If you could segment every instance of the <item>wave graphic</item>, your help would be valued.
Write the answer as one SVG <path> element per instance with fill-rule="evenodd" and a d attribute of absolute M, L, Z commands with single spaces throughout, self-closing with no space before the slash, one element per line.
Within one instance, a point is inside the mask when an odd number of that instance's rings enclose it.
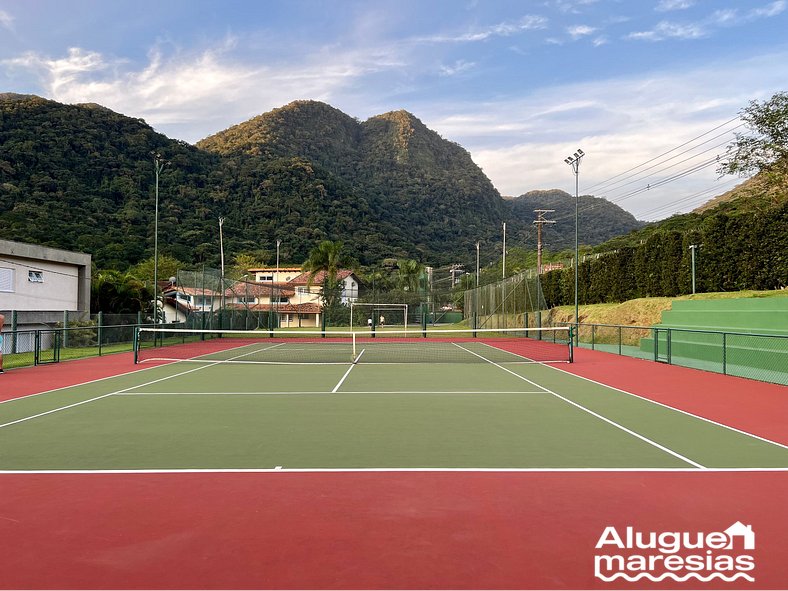
<path fill-rule="evenodd" d="M 755 578 L 743 573 L 737 573 L 730 578 L 720 573 L 713 573 L 705 577 L 695 573 L 690 573 L 682 577 L 678 576 L 673 573 L 665 573 L 658 577 L 653 576 L 649 573 L 641 573 L 636 576 L 631 577 L 624 573 L 617 573 L 609 577 L 605 576 L 596 571 L 595 576 L 606 582 L 610 582 L 620 578 L 630 582 L 635 582 L 640 580 L 646 578 L 653 582 L 660 582 L 667 578 L 670 578 L 678 582 L 683 582 L 695 577 L 698 581 L 707 582 L 715 578 L 728 582 L 732 582 L 740 578 L 742 578 L 750 582 L 754 582 Z"/>

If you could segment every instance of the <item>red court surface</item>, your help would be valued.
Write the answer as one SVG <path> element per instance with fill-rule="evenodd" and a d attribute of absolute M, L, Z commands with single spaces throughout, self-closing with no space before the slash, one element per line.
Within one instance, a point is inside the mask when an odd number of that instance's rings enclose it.
<path fill-rule="evenodd" d="M 0 589 L 712 589 L 788 589 L 785 530 L 788 520 L 788 471 L 690 471 L 377 472 L 35 473 L 0 473 Z M 579 349 L 575 364 L 558 364 L 557 368 L 784 443 L 788 442 L 785 387 Z M 603 580 L 595 575 L 595 556 L 601 552 L 594 547 L 608 527 L 655 533 L 685 532 L 691 535 L 721 532 L 739 522 L 754 531 L 752 581 L 698 580 Z M 125 354 L 6 372 L 0 379 L 0 401 L 135 370 L 129 355 Z M 701 558 L 717 551 L 697 550 Z"/>
<path fill-rule="evenodd" d="M 281 473 L 145 474 L 2 474 L 3 493 L 0 499 L 0 587 L 5 588 L 46 589 L 598 589 L 782 589 L 788 587 L 788 563 L 785 559 L 785 526 L 788 522 L 788 472 L 725 473 L 717 472 L 586 473 Z M 607 526 L 646 532 L 720 532 L 739 521 L 755 531 L 753 581 L 672 582 L 603 582 L 595 577 L 595 546 Z"/>
<path fill-rule="evenodd" d="M 556 365 L 559 369 L 659 402 L 780 443 L 788 445 L 788 387 L 780 385 L 731 376 L 583 349 L 575 349 L 575 363 Z"/>

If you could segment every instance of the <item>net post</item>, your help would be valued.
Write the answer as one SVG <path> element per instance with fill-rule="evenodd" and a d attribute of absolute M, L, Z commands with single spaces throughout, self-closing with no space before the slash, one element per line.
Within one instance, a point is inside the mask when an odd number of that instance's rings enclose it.
<path fill-rule="evenodd" d="M 570 324 L 569 329 L 569 362 L 573 364 L 574 358 L 574 347 L 573 342 L 574 344 L 573 335 L 573 328 Z"/>
<path fill-rule="evenodd" d="M 139 334 L 140 328 L 139 324 L 135 326 L 133 336 L 134 365 L 138 364 L 139 360 L 138 361 L 139 343 Z"/>
<path fill-rule="evenodd" d="M 357 333 L 353 332 L 351 333 L 352 339 L 352 362 L 355 363 L 357 358 L 356 341 L 356 334 Z"/>
<path fill-rule="evenodd" d="M 422 335 L 425 339 L 427 336 L 427 319 L 428 309 L 426 303 L 421 303 L 421 321 Z"/>

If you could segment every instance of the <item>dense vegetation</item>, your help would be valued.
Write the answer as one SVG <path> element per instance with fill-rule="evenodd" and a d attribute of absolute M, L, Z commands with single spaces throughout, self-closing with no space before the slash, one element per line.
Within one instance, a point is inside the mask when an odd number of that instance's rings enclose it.
<path fill-rule="evenodd" d="M 408 112 L 400 111 L 374 117 L 362 123 L 323 103 L 300 100 L 203 140 L 195 147 L 155 132 L 142 120 L 130 118 L 96 105 L 65 105 L 33 96 L 0 94 L 0 237 L 91 253 L 98 268 L 124 271 L 153 255 L 154 173 L 152 154 L 158 151 L 169 163 L 160 176 L 159 251 L 191 265 L 219 266 L 218 217 L 224 217 L 224 246 L 227 260 L 250 254 L 262 262 L 270 261 L 278 238 L 282 243 L 281 259 L 301 263 L 322 240 L 343 240 L 347 256 L 366 266 L 387 259 L 414 259 L 427 264 L 474 262 L 476 241 L 480 241 L 485 258 L 500 250 L 501 224 L 506 219 L 513 245 L 518 238 L 532 242 L 533 203 L 504 201 L 464 149 L 439 137 Z M 605 239 L 631 229 L 612 222 Z M 562 224 L 565 234 L 573 236 L 573 224 Z M 593 245 L 600 237 L 581 237 Z"/>

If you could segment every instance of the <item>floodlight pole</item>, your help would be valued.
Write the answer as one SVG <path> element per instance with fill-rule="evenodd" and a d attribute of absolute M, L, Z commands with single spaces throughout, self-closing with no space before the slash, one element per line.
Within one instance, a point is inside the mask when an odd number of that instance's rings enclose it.
<path fill-rule="evenodd" d="M 219 226 L 220 248 L 221 276 L 220 280 L 221 298 L 220 323 L 220 328 L 223 328 L 224 323 L 223 321 L 225 313 L 225 289 L 224 284 L 225 270 L 224 261 L 223 238 L 223 228 L 224 218 L 219 216 L 218 220 Z"/>
<path fill-rule="evenodd" d="M 280 249 L 281 240 L 277 239 L 276 242 L 276 280 L 278 281 L 279 277 L 279 273 Z M 277 292 L 276 311 L 276 323 L 278 327 L 280 324 L 278 310 L 279 305 L 279 301 L 281 298 L 281 290 Z"/>
<path fill-rule="evenodd" d="M 580 148 L 573 155 L 566 158 L 564 162 L 571 166 L 576 180 L 576 186 L 575 195 L 576 199 L 575 208 L 575 251 L 574 255 L 575 259 L 574 264 L 574 304 L 575 310 L 574 314 L 576 329 L 576 336 L 579 332 L 579 317 L 578 294 L 578 278 L 579 256 L 578 229 L 578 213 L 579 191 L 579 171 L 580 163 L 585 154 Z"/>
<path fill-rule="evenodd" d="M 696 294 L 696 260 L 695 255 L 696 249 L 700 246 L 696 244 L 691 244 L 689 248 L 691 252 L 691 270 L 692 290 L 692 294 Z"/>
<path fill-rule="evenodd" d="M 473 323 L 474 329 L 478 328 L 479 302 L 479 295 L 480 273 L 480 242 L 476 241 L 476 288 L 474 294 L 475 303 L 474 316 Z M 474 332 L 474 338 L 477 334 Z"/>
<path fill-rule="evenodd" d="M 154 228 L 154 313 L 154 323 L 158 324 L 160 321 L 158 291 L 158 231 L 159 209 L 159 176 L 166 165 L 160 154 L 154 152 L 153 155 L 155 174 L 155 205 Z"/>

